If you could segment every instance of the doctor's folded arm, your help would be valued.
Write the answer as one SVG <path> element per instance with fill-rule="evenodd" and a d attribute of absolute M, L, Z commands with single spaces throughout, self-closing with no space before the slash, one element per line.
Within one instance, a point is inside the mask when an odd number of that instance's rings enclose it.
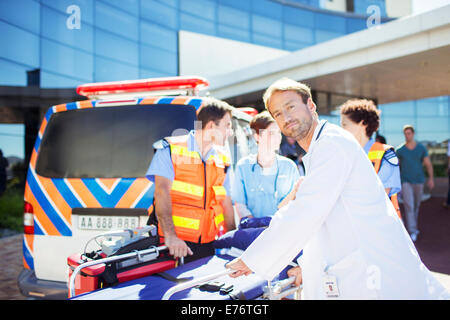
<path fill-rule="evenodd" d="M 253 273 L 267 280 L 271 280 L 303 250 L 299 263 L 302 269 L 292 269 L 291 274 L 297 276 L 297 285 L 303 281 L 303 299 L 450 299 L 450 294 L 434 277 L 421 260 L 418 253 L 364 150 L 351 133 L 335 125 L 319 120 L 310 90 L 306 85 L 284 77 L 272 84 L 266 91 L 263 98 L 266 107 L 276 121 L 283 134 L 294 138 L 307 153 L 303 158 L 306 174 L 294 196 L 274 214 L 270 224 L 240 257 L 226 265 L 236 271 L 230 275 L 236 277 Z"/>

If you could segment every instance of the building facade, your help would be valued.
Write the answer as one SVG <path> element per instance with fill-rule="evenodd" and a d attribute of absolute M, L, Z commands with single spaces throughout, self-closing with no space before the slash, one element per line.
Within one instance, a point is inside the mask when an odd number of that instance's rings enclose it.
<path fill-rule="evenodd" d="M 388 0 L 95 0 L 2 0 L 0 4 L 0 33 L 3 41 L 0 47 L 0 86 L 27 86 L 27 71 L 40 70 L 40 88 L 73 88 L 83 83 L 179 75 L 179 45 L 178 32 L 182 30 L 289 51 L 294 51 L 367 28 L 374 23 L 383 23 L 391 20 L 390 12 L 403 12 L 399 6 Z M 403 141 L 401 128 L 406 123 L 416 125 L 418 140 L 441 142 L 450 137 L 450 99 L 446 96 L 414 101 L 409 101 L 380 106 L 382 113 L 382 123 L 380 131 L 392 145 L 397 145 Z M 334 106 L 327 106 L 324 116 L 334 123 L 339 120 Z"/>

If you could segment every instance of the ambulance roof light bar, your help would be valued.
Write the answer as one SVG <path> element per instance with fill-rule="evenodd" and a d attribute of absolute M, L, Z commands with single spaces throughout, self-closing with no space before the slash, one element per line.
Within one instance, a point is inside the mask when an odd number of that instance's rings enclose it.
<path fill-rule="evenodd" d="M 117 81 L 97 83 L 89 83 L 78 86 L 76 92 L 79 94 L 90 98 L 105 95 L 139 93 L 143 94 L 157 91 L 162 93 L 165 92 L 173 94 L 179 91 L 182 91 L 190 95 L 197 95 L 200 90 L 206 90 L 209 86 L 209 82 L 205 78 L 196 76 L 180 76 L 178 77 L 152 78 L 136 80 Z"/>

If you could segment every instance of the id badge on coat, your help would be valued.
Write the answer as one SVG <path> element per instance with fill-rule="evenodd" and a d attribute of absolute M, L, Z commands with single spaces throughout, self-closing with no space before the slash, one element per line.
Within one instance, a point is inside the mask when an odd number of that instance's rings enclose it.
<path fill-rule="evenodd" d="M 323 277 L 323 287 L 325 295 L 328 298 L 338 298 L 339 296 L 339 290 L 337 285 L 337 281 L 335 276 L 327 274 L 326 273 Z"/>

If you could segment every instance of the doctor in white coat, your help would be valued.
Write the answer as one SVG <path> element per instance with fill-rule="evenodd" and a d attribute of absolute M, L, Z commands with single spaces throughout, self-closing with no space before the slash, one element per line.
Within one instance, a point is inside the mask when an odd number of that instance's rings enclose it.
<path fill-rule="evenodd" d="M 303 248 L 303 255 L 299 262 L 302 271 L 304 299 L 449 299 L 449 293 L 434 277 L 422 262 L 408 234 L 398 216 L 367 156 L 356 140 L 350 133 L 335 125 L 319 120 L 309 87 L 284 77 L 271 85 L 264 95 L 264 103 L 284 134 L 294 138 L 307 153 L 302 159 L 307 173 L 294 198 L 273 216 L 270 226 L 256 239 L 240 257 L 226 265 L 236 271 L 230 276 L 235 277 L 254 273 L 268 280 L 273 279 Z"/>

